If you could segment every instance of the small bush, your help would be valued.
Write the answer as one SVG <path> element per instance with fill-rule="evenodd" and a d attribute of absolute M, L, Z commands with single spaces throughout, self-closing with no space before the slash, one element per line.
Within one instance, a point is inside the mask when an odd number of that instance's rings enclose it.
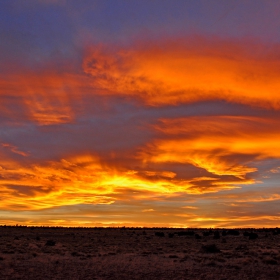
<path fill-rule="evenodd" d="M 232 229 L 227 231 L 227 235 L 238 236 L 240 235 L 240 232 L 237 230 Z"/>
<path fill-rule="evenodd" d="M 162 237 L 166 236 L 165 235 L 164 232 L 155 232 L 155 236 Z"/>
<path fill-rule="evenodd" d="M 203 245 L 201 248 L 201 252 L 206 253 L 219 253 L 220 251 L 215 244 L 211 244 L 207 245 Z"/>
<path fill-rule="evenodd" d="M 214 237 L 212 238 L 216 239 L 220 239 L 220 232 L 216 231 L 214 233 Z"/>
<path fill-rule="evenodd" d="M 277 265 L 278 263 L 275 259 L 269 258 L 268 258 L 264 260 L 264 263 L 267 264 L 273 265 Z"/>
<path fill-rule="evenodd" d="M 176 255 L 169 255 L 169 258 L 180 258 Z"/>
<path fill-rule="evenodd" d="M 193 236 L 195 234 L 194 231 L 188 230 L 184 230 L 186 231 L 180 231 L 175 233 L 179 236 Z"/>
<path fill-rule="evenodd" d="M 202 238 L 199 234 L 195 234 L 195 238 L 197 239 L 201 239 Z"/>
<path fill-rule="evenodd" d="M 235 249 L 235 250 L 239 251 L 243 251 L 246 250 L 244 251 L 248 250 L 248 249 L 247 245 L 243 244 L 238 245 Z"/>
<path fill-rule="evenodd" d="M 56 242 L 52 240 L 47 240 L 47 243 L 46 241 L 45 246 L 55 246 Z"/>
<path fill-rule="evenodd" d="M 254 240 L 258 238 L 258 234 L 253 232 L 252 231 L 249 235 L 249 240 Z"/>
<path fill-rule="evenodd" d="M 227 235 L 227 231 L 225 230 L 222 231 L 222 236 L 226 236 Z"/>
<path fill-rule="evenodd" d="M 174 233 L 169 233 L 168 236 L 169 238 L 173 238 L 174 237 Z"/>

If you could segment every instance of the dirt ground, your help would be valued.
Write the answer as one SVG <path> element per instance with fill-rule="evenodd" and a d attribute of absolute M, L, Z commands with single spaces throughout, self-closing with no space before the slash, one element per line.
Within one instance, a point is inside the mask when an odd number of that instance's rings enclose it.
<path fill-rule="evenodd" d="M 250 229 L 228 230 L 218 229 L 214 230 L 208 229 L 170 229 L 116 228 L 112 229 L 92 228 L 69 228 L 17 227 L 2 227 L 0 229 L 0 279 L 138 279 L 275 279 L 280 279 L 280 229 L 266 229 L 258 230 Z"/>

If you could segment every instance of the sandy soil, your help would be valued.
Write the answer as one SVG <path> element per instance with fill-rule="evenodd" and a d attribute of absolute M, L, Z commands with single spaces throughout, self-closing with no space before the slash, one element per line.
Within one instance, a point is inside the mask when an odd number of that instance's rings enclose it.
<path fill-rule="evenodd" d="M 126 228 L 112 229 L 92 229 L 38 228 L 16 227 L 0 227 L 0 279 L 142 279 L 276 279 L 280 279 L 280 233 L 278 229 L 230 231 L 226 230 L 178 229 L 130 229 Z M 253 231 L 257 233 L 258 237 L 248 234 Z"/>

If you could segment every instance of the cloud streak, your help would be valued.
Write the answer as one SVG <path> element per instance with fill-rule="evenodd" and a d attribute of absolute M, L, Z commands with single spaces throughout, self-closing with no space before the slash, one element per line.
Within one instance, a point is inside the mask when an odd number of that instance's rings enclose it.
<path fill-rule="evenodd" d="M 264 47 L 260 44 L 247 42 L 240 44 L 222 41 L 216 38 L 211 40 L 190 38 L 189 40 L 180 40 L 172 42 L 162 42 L 141 47 L 141 43 L 135 47 L 116 50 L 96 49 L 89 50 L 83 66 L 84 71 L 92 77 L 97 87 L 107 90 L 111 94 L 125 95 L 142 99 L 147 105 L 156 106 L 172 105 L 209 100 L 222 100 L 254 106 L 270 107 L 276 109 L 280 109 L 279 88 L 279 46 L 275 47 L 271 53 L 262 53 Z"/>

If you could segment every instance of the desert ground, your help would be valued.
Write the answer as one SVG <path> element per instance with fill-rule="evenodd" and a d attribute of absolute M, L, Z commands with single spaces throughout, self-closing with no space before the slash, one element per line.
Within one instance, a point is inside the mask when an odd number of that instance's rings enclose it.
<path fill-rule="evenodd" d="M 0 279 L 138 279 L 274 279 L 280 279 L 280 229 L 275 229 L 175 229 L 167 228 L 65 228 L 6 226 L 0 226 Z"/>

